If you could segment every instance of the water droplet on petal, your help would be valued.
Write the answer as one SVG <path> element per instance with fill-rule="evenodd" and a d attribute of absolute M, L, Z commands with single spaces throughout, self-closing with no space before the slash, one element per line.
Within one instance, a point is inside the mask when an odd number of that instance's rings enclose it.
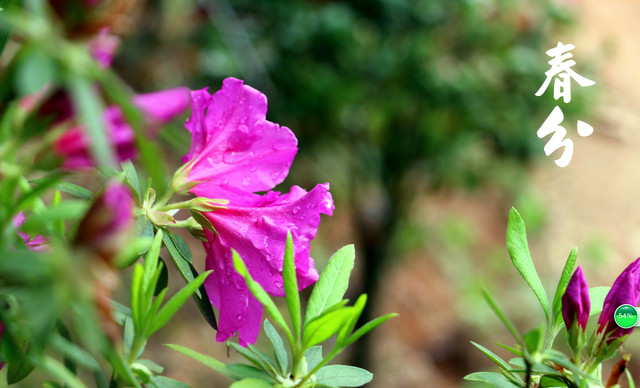
<path fill-rule="evenodd" d="M 245 315 L 241 313 L 236 315 L 236 320 L 240 321 L 244 320 Z"/>
<path fill-rule="evenodd" d="M 233 164 L 238 163 L 242 161 L 244 156 L 244 153 L 240 152 L 232 151 L 234 150 L 227 149 L 223 154 L 223 161 L 228 164 Z"/>
<path fill-rule="evenodd" d="M 250 171 L 255 173 L 257 171 L 257 167 L 256 166 L 252 166 L 250 170 Z"/>
<path fill-rule="evenodd" d="M 273 150 L 276 151 L 281 151 L 291 148 L 292 143 L 290 141 L 286 140 L 281 140 L 274 142 L 272 145 Z"/>
<path fill-rule="evenodd" d="M 244 186 L 248 186 L 251 182 L 252 179 L 249 177 L 245 177 L 242 182 Z"/>
<path fill-rule="evenodd" d="M 280 173 L 276 172 L 272 172 L 270 175 L 273 180 L 278 180 L 279 176 L 280 178 Z"/>
<path fill-rule="evenodd" d="M 296 214 L 300 211 L 300 206 L 296 206 L 292 209 L 292 213 L 295 215 Z"/>
<path fill-rule="evenodd" d="M 283 287 L 283 283 L 281 279 L 276 279 L 274 282 L 274 283 L 277 288 L 281 288 Z"/>

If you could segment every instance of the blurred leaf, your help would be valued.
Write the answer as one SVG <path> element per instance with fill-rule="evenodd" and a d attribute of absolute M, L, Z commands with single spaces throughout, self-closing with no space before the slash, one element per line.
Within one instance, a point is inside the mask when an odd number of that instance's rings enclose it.
<path fill-rule="evenodd" d="M 109 169 L 114 168 L 116 160 L 112 146 L 112 142 L 109 138 L 104 126 L 102 116 L 104 108 L 100 99 L 92 83 L 89 79 L 79 76 L 72 76 L 67 79 L 67 84 L 76 110 L 81 123 L 84 125 L 85 131 L 89 139 L 89 148 L 98 168 Z"/>
<path fill-rule="evenodd" d="M 544 327 L 539 327 L 528 332 L 523 335 L 523 339 L 527 350 L 529 353 L 533 354 L 537 353 L 543 349 L 545 336 L 544 333 L 545 332 Z"/>
<path fill-rule="evenodd" d="M 355 261 L 355 250 L 354 245 L 347 245 L 336 252 L 330 259 L 314 287 L 307 306 L 305 318 L 305 324 L 321 314 L 327 308 L 333 305 L 341 300 L 348 287 L 349 277 Z"/>
<path fill-rule="evenodd" d="M 25 357 L 16 362 L 12 362 L 7 365 L 8 370 L 7 373 L 7 383 L 11 385 L 19 382 L 25 378 L 35 369 L 35 365 L 27 360 L 27 358 Z"/>
<path fill-rule="evenodd" d="M 139 181 L 137 172 L 134 165 L 129 159 L 121 163 L 121 167 L 124 174 L 124 178 L 125 180 L 133 191 L 139 203 L 141 200 L 141 194 Z"/>
<path fill-rule="evenodd" d="M 548 323 L 551 323 L 550 319 L 549 302 L 545 291 L 537 273 L 530 254 L 527 239 L 525 225 L 520 215 L 515 208 L 511 208 L 509 215 L 509 221 L 507 229 L 507 248 L 512 261 L 514 265 L 528 284 L 538 299 L 543 309 Z"/>
<path fill-rule="evenodd" d="M 605 299 L 611 288 L 612 287 L 593 287 L 589 289 L 589 295 L 591 303 L 591 307 L 590 316 L 593 316 L 601 313 L 603 308 L 603 304 Z"/>
<path fill-rule="evenodd" d="M 520 334 L 517 330 L 513 324 L 504 313 L 497 304 L 493 298 L 486 289 L 482 290 L 483 295 L 487 301 L 494 312 L 498 317 L 503 324 L 509 331 L 517 342 L 522 346 L 525 344 Z"/>
<path fill-rule="evenodd" d="M 22 7 L 22 0 L 0 0 L 0 9 L 5 13 L 9 12 L 13 12 L 17 10 Z M 11 31 L 6 25 L 1 27 L 0 28 L 0 58 L 11 36 Z"/>
<path fill-rule="evenodd" d="M 561 299 L 565 292 L 568 284 L 573 273 L 577 258 L 577 248 L 573 248 L 568 257 L 562 272 L 557 289 L 556 290 L 553 301 L 553 316 L 554 324 L 561 320 L 561 315 L 562 303 Z"/>
<path fill-rule="evenodd" d="M 55 188 L 65 193 L 69 194 L 78 198 L 87 200 L 93 198 L 93 192 L 81 186 L 68 182 L 61 182 L 54 185 Z M 44 181 L 44 179 L 34 179 L 29 182 L 34 183 L 39 183 Z"/>
<path fill-rule="evenodd" d="M 231 388 L 271 388 L 272 386 L 271 384 L 263 380 L 254 378 L 248 378 L 241 380 L 234 383 L 229 387 Z"/>
<path fill-rule="evenodd" d="M 342 365 L 331 365 L 320 368 L 315 374 L 317 383 L 331 386 L 350 387 L 359 387 L 371 381 L 373 377 L 373 374 L 364 369 L 352 366 Z"/>
<path fill-rule="evenodd" d="M 40 212 L 29 217 L 22 226 L 22 230 L 29 232 L 39 232 L 43 231 L 43 226 L 55 221 L 73 219 L 78 219 L 83 215 L 84 215 L 89 205 L 86 201 L 78 200 L 67 200 L 54 206 L 52 206 Z"/>
<path fill-rule="evenodd" d="M 179 381 L 162 376 L 151 376 L 151 385 L 156 388 L 189 388 L 188 385 Z"/>
<path fill-rule="evenodd" d="M 22 52 L 22 57 L 19 65 L 17 69 L 16 80 L 17 84 L 16 87 L 20 96 L 27 96 L 41 91 L 46 85 L 50 84 L 55 85 L 57 76 L 56 64 L 48 54 L 36 46 L 32 46 Z"/>
<path fill-rule="evenodd" d="M 629 387 L 630 388 L 635 388 L 635 384 L 631 374 L 629 370 L 630 369 L 625 369 L 625 372 L 627 379 Z"/>
<path fill-rule="evenodd" d="M 293 331 L 296 339 L 301 337 L 301 311 L 296 272 L 294 257 L 293 242 L 291 232 L 287 230 L 287 236 L 284 255 L 283 272 L 282 271 L 286 301 L 291 319 Z"/>
<path fill-rule="evenodd" d="M 265 319 L 264 324 L 264 329 L 265 333 L 271 342 L 273 346 L 276 359 L 281 371 L 283 376 L 287 375 L 288 369 L 288 354 L 286 350 L 282 339 L 275 328 L 271 324 L 268 320 Z"/>
<path fill-rule="evenodd" d="M 464 377 L 465 380 L 472 381 L 484 382 L 489 384 L 493 387 L 498 388 L 511 388 L 519 386 L 509 381 L 506 377 L 502 375 L 497 373 L 487 372 L 476 372 L 468 375 Z"/>

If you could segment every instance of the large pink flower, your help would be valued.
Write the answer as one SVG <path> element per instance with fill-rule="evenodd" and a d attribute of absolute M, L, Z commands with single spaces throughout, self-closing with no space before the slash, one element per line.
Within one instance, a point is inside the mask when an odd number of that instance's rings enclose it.
<path fill-rule="evenodd" d="M 294 245 L 296 272 L 300 290 L 317 281 L 318 273 L 309 252 L 309 243 L 315 237 L 320 220 L 320 214 L 332 215 L 334 207 L 328 184 L 320 184 L 308 192 L 295 185 L 287 195 L 270 191 L 261 196 L 255 192 L 270 190 L 285 179 L 297 150 L 297 140 L 289 129 L 266 120 L 267 103 L 265 95 L 236 79 L 227 78 L 221 90 L 210 96 L 205 90 L 192 91 L 192 115 L 185 125 L 192 133 L 192 148 L 184 160 L 190 167 L 187 182 L 201 182 L 189 191 L 199 196 L 229 200 L 229 204 L 215 211 L 204 213 L 217 233 L 208 233 L 209 242 L 204 244 L 207 254 L 206 266 L 215 272 L 204 282 L 211 300 L 220 311 L 217 341 L 224 341 L 237 332 L 240 344 L 254 343 L 259 332 L 261 317 L 261 305 L 249 292 L 242 278 L 234 270 L 231 253 L 234 248 L 245 262 L 252 277 L 271 295 L 284 296 L 282 273 L 284 251 L 287 231 L 291 231 Z"/>
<path fill-rule="evenodd" d="M 134 96 L 133 103 L 144 112 L 147 121 L 147 125 L 151 130 L 148 135 L 152 135 L 155 124 L 168 122 L 188 108 L 189 104 L 189 89 L 182 87 L 151 93 Z M 130 159 L 136 155 L 135 136 L 133 130 L 127 122 L 120 107 L 116 106 L 110 106 L 105 109 L 102 117 L 111 145 L 115 151 L 118 162 Z M 89 140 L 83 127 L 76 126 L 64 133 L 55 143 L 55 151 L 64 158 L 63 169 L 77 169 L 90 167 L 94 165 L 89 149 Z"/>
<path fill-rule="evenodd" d="M 192 115 L 185 125 L 192 133 L 192 144 L 190 152 L 183 159 L 184 163 L 190 161 L 192 168 L 187 180 L 191 182 L 202 181 L 191 192 L 199 196 L 228 199 L 232 205 L 250 205 L 260 200 L 260 196 L 253 193 L 271 189 L 285 179 L 297 151 L 297 140 L 291 130 L 266 120 L 267 104 L 266 97 L 259 91 L 243 84 L 240 79 L 226 78 L 221 90 L 210 96 L 206 89 L 192 92 Z"/>

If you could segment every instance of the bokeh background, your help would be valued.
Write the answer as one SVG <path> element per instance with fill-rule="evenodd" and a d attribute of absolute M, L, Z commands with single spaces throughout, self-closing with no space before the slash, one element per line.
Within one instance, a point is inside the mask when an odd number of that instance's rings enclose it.
<path fill-rule="evenodd" d="M 379 0 L 341 1 L 159 0 L 137 1 L 110 0 L 94 12 L 123 38 L 114 67 L 138 93 L 183 85 L 216 91 L 225 77 L 235 76 L 265 93 L 269 100 L 269 119 L 291 128 L 299 140 L 299 153 L 283 188 L 296 184 L 310 189 L 316 182 L 330 181 L 337 207 L 333 217 L 323 221 L 311 251 L 321 269 L 336 248 L 355 242 L 358 258 L 350 298 L 366 291 L 370 298 L 368 316 L 400 312 L 344 357 L 374 372 L 372 387 L 473 387 L 461 377 L 491 365 L 468 341 L 480 342 L 500 354 L 494 341 L 511 341 L 480 296 L 480 286 L 488 287 L 522 331 L 536 327 L 543 318 L 536 301 L 509 261 L 504 239 L 508 209 L 515 205 L 526 221 L 535 264 L 548 290 L 554 290 L 564 261 L 573 246 L 579 247 L 579 264 L 583 266 L 590 286 L 609 285 L 625 265 L 640 255 L 640 212 L 636 211 L 640 190 L 637 169 L 639 161 L 640 51 L 636 38 L 640 33 L 640 3 L 635 1 L 441 0 Z M 576 71 L 597 83 L 588 89 L 574 85 L 571 104 L 558 103 L 566 114 L 564 123 L 576 147 L 569 167 L 559 168 L 542 152 L 545 143 L 534 134 L 556 104 L 549 90 L 543 97 L 534 97 L 548 70 L 546 51 L 559 41 L 575 44 Z M 222 359 L 235 358 L 190 304 L 146 351 L 166 369 L 166 374 L 196 387 L 225 387 L 230 381 L 160 345 L 174 342 Z M 176 124 L 162 132 L 168 159 L 176 166 L 190 144 L 185 130 Z M 595 127 L 594 135 L 581 139 L 574 130 L 577 118 Z M 626 349 L 640 352 L 640 338 L 631 336 Z M 194 256 L 203 267 L 204 251 L 194 244 Z M 631 359 L 630 369 L 640 377 L 640 359 Z"/>

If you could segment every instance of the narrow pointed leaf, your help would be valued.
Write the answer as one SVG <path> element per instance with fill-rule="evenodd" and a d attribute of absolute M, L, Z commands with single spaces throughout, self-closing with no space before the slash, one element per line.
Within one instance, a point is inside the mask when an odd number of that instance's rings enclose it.
<path fill-rule="evenodd" d="M 491 387 L 500 388 L 509 388 L 518 387 L 518 385 L 514 384 L 501 374 L 490 372 L 475 372 L 464 377 L 465 380 L 482 382 L 490 384 Z"/>
<path fill-rule="evenodd" d="M 529 249 L 527 240 L 525 224 L 520 215 L 515 208 L 512 208 L 509 215 L 509 221 L 507 229 L 507 248 L 512 261 L 514 265 L 528 284 L 538 299 L 541 305 L 548 323 L 550 323 L 550 311 L 548 299 L 532 260 Z"/>
<path fill-rule="evenodd" d="M 524 346 L 524 342 L 522 337 L 515 327 L 513 323 L 509 320 L 486 289 L 483 289 L 482 291 L 485 298 L 494 312 L 509 331 L 517 342 L 522 346 Z"/>
<path fill-rule="evenodd" d="M 272 386 L 271 384 L 263 380 L 254 378 L 248 378 L 241 380 L 234 383 L 229 387 L 231 388 L 271 388 Z"/>
<path fill-rule="evenodd" d="M 294 338 L 282 315 L 273 301 L 260 285 L 252 279 L 243 261 L 235 250 L 232 249 L 234 266 L 236 270 L 245 280 L 249 289 L 253 295 L 265 308 L 271 317 L 286 333 L 290 343 L 294 344 Z"/>
<path fill-rule="evenodd" d="M 483 346 L 472 341 L 471 343 L 502 369 L 505 371 L 509 371 L 512 367 L 507 362 L 491 351 Z M 522 383 L 524 383 L 520 377 L 515 374 L 507 372 L 514 379 Z"/>
<path fill-rule="evenodd" d="M 236 343 L 232 342 L 228 342 L 227 345 L 233 348 L 233 349 L 258 368 L 267 373 L 269 372 L 268 364 L 263 361 L 260 357 L 248 349 Z"/>
<path fill-rule="evenodd" d="M 158 313 L 154 320 L 154 324 L 151 329 L 149 335 L 153 333 L 165 325 L 178 310 L 186 301 L 204 282 L 207 277 L 212 271 L 206 271 L 188 284 L 172 297 L 162 308 Z"/>
<path fill-rule="evenodd" d="M 311 370 L 317 366 L 321 362 L 323 358 L 322 353 L 322 346 L 312 346 L 305 351 L 304 357 L 306 358 L 307 366 L 308 370 Z"/>
<path fill-rule="evenodd" d="M 376 318 L 368 322 L 355 331 L 346 341 L 343 346 L 345 347 L 351 344 L 357 340 L 361 337 L 389 319 L 399 315 L 396 313 L 391 313 L 386 315 Z"/>
<path fill-rule="evenodd" d="M 353 307 L 346 307 L 332 311 L 315 318 L 305 325 L 303 335 L 303 343 L 304 347 L 312 346 L 320 343 L 328 339 L 339 332 L 349 321 L 355 311 Z"/>
<path fill-rule="evenodd" d="M 561 310 L 562 306 L 561 299 L 565 292 L 574 270 L 577 258 L 577 248 L 573 248 L 568 257 L 561 275 L 558 286 L 555 293 L 553 301 L 553 318 L 556 323 L 561 320 Z"/>
<path fill-rule="evenodd" d="M 274 348 L 275 357 L 278 364 L 283 375 L 286 375 L 288 371 L 288 355 L 286 350 L 282 339 L 275 328 L 273 326 L 268 320 L 264 320 L 264 329 L 265 333 L 271 342 Z"/>
<path fill-rule="evenodd" d="M 296 273 L 293 248 L 293 242 L 291 232 L 288 230 L 284 256 L 283 271 L 283 279 L 286 301 L 291 319 L 293 331 L 295 338 L 299 338 L 301 331 L 301 312 Z"/>

